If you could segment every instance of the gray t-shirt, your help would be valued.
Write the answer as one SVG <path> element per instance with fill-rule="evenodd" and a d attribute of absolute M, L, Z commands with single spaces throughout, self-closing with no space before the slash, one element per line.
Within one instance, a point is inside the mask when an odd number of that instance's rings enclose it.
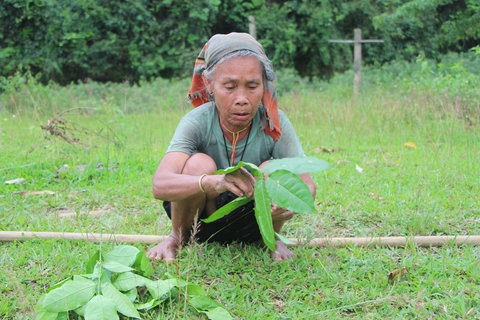
<path fill-rule="evenodd" d="M 218 168 L 225 168 L 231 165 L 229 162 L 232 150 L 232 146 L 229 140 L 225 139 L 219 123 L 218 115 L 214 102 L 209 102 L 194 109 L 187 114 L 182 118 L 168 147 L 167 152 L 181 152 L 191 155 L 198 153 L 205 153 L 214 159 Z M 235 164 L 239 163 L 243 154 L 243 161 L 259 165 L 264 162 L 271 159 L 278 159 L 288 157 L 305 156 L 299 140 L 290 122 L 285 114 L 279 109 L 280 126 L 282 131 L 281 137 L 277 142 L 264 131 L 265 121 L 262 121 L 262 116 L 264 112 L 263 106 L 261 106 L 254 118 L 249 136 L 241 140 L 237 143 Z"/>

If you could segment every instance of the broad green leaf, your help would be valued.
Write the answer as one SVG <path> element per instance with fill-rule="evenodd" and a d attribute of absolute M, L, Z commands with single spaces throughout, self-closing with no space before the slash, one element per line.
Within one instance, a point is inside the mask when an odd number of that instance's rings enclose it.
<path fill-rule="evenodd" d="M 211 298 L 207 296 L 203 295 L 195 296 L 193 298 L 189 299 L 188 303 L 192 306 L 199 312 L 205 313 L 209 319 L 214 320 L 226 320 L 233 319 L 229 312 L 223 308 L 223 306 Z"/>
<path fill-rule="evenodd" d="M 275 250 L 276 241 L 275 240 L 275 233 L 273 228 L 273 224 L 271 214 L 271 202 L 266 191 L 265 181 L 261 177 L 256 182 L 254 191 L 255 203 L 255 215 L 258 226 L 264 242 L 269 249 L 273 251 Z"/>
<path fill-rule="evenodd" d="M 205 290 L 200 286 L 192 283 L 188 283 L 187 286 L 187 292 L 189 296 L 202 296 L 206 295 Z"/>
<path fill-rule="evenodd" d="M 115 261 L 106 261 L 102 263 L 102 267 L 112 272 L 121 273 L 135 270 L 123 264 L 119 263 Z"/>
<path fill-rule="evenodd" d="M 188 303 L 192 306 L 198 311 L 205 311 L 212 310 L 219 307 L 223 306 L 208 296 L 203 295 L 201 296 L 195 296 L 188 300 Z"/>
<path fill-rule="evenodd" d="M 138 275 L 131 272 L 120 273 L 119 275 L 113 283 L 113 284 L 118 290 L 123 291 L 127 291 L 139 286 L 145 286 L 147 282 L 148 282 L 152 281 L 148 279 Z"/>
<path fill-rule="evenodd" d="M 100 252 L 101 251 L 97 250 L 94 255 L 91 256 L 86 265 L 86 273 L 90 273 L 89 274 L 94 272 L 94 268 L 97 263 L 100 259 Z"/>
<path fill-rule="evenodd" d="M 69 320 L 68 312 L 60 312 L 62 313 L 58 313 L 57 318 L 54 320 Z"/>
<path fill-rule="evenodd" d="M 86 304 L 74 310 L 74 312 L 78 314 L 79 315 L 84 316 L 85 314 Z"/>
<path fill-rule="evenodd" d="M 285 244 L 288 245 L 295 245 L 295 242 L 290 241 L 289 239 L 282 235 L 277 233 L 275 233 L 276 237 Z"/>
<path fill-rule="evenodd" d="M 119 291 L 110 283 L 106 283 L 102 285 L 102 295 L 112 300 L 115 305 L 118 312 L 126 316 L 140 319 L 140 315 L 133 304 L 130 300 L 128 296 L 124 294 Z"/>
<path fill-rule="evenodd" d="M 56 320 L 58 315 L 58 313 L 56 312 L 50 312 L 43 309 L 41 310 L 37 310 L 36 313 L 36 320 Z"/>
<path fill-rule="evenodd" d="M 46 290 L 47 293 L 55 289 L 60 287 L 65 283 L 73 279 L 71 278 L 73 277 L 68 277 L 70 278 L 67 278 L 61 281 L 50 287 Z"/>
<path fill-rule="evenodd" d="M 100 278 L 100 281 L 102 284 L 107 282 L 111 282 L 112 271 L 111 273 L 109 270 L 103 269 L 102 270 Z"/>
<path fill-rule="evenodd" d="M 145 251 L 141 250 L 137 255 L 136 260 L 133 266 L 136 270 L 140 272 L 143 276 L 148 277 L 150 277 L 154 272 L 154 270 L 151 264 L 150 259 L 146 257 Z"/>
<path fill-rule="evenodd" d="M 85 311 L 85 320 L 118 320 L 119 318 L 115 304 L 108 298 L 101 295 L 97 295 L 90 300 L 87 305 Z"/>
<path fill-rule="evenodd" d="M 110 251 L 104 254 L 104 261 L 107 262 L 113 261 L 127 266 L 131 266 L 135 262 L 137 255 L 139 251 L 136 247 L 125 245 L 119 245 L 121 246 L 116 246 Z"/>
<path fill-rule="evenodd" d="M 52 312 L 62 312 L 76 309 L 89 301 L 93 296 L 95 292 L 96 286 L 95 282 L 85 279 L 79 279 L 66 282 L 61 287 L 57 288 L 46 294 L 43 305 L 45 310 Z"/>
<path fill-rule="evenodd" d="M 166 279 L 168 280 L 163 280 L 149 281 L 146 285 L 147 288 L 150 293 L 154 299 L 161 299 L 170 292 L 173 288 L 178 287 L 178 281 L 175 279 Z"/>
<path fill-rule="evenodd" d="M 210 320 L 230 320 L 234 318 L 231 315 L 225 308 L 221 307 L 216 307 L 218 308 L 215 308 L 205 312 L 205 313 Z"/>
<path fill-rule="evenodd" d="M 253 164 L 248 162 L 244 162 L 244 166 L 248 167 L 250 170 L 252 175 L 258 177 L 262 177 L 263 175 L 263 174 L 260 168 L 257 166 Z"/>
<path fill-rule="evenodd" d="M 315 213 L 314 200 L 306 183 L 297 175 L 286 170 L 278 170 L 268 176 L 266 182 L 266 189 L 272 201 L 282 208 L 289 210 L 296 213 Z"/>
<path fill-rule="evenodd" d="M 245 196 L 243 196 L 235 199 L 218 209 L 211 215 L 205 219 L 201 219 L 202 222 L 209 223 L 217 220 L 223 217 L 239 207 L 251 201 L 252 201 L 252 199 Z"/>
<path fill-rule="evenodd" d="M 226 174 L 231 173 L 238 170 L 239 169 L 245 166 L 245 162 L 240 161 L 237 165 L 225 168 L 226 169 L 220 169 L 214 172 L 214 174 Z"/>
<path fill-rule="evenodd" d="M 253 176 L 257 176 L 258 177 L 262 176 L 262 173 L 260 169 L 255 165 L 251 163 L 240 161 L 239 162 L 236 166 L 234 166 L 228 167 L 224 169 L 220 169 L 214 172 L 214 174 L 226 174 L 231 173 L 245 166 L 249 168 Z"/>
<path fill-rule="evenodd" d="M 36 319 L 39 320 L 56 320 L 58 313 L 56 312 L 51 312 L 47 311 L 44 309 L 44 305 L 45 295 L 44 295 L 39 298 L 39 299 L 35 307 L 36 315 Z"/>
<path fill-rule="evenodd" d="M 263 173 L 272 173 L 278 170 L 287 170 L 293 173 L 297 174 L 318 172 L 319 171 L 325 170 L 330 168 L 330 165 L 325 161 L 321 159 L 310 157 L 296 157 L 292 158 L 284 158 L 280 159 L 272 160 L 267 163 L 263 169 Z"/>
<path fill-rule="evenodd" d="M 140 304 L 135 304 L 136 309 L 139 310 L 149 310 L 154 308 L 164 301 L 165 300 L 151 299 L 148 302 Z"/>
<path fill-rule="evenodd" d="M 137 289 L 135 288 L 132 289 L 127 291 L 123 293 L 123 294 L 127 296 L 131 302 L 135 302 L 136 298 L 137 300 L 138 294 Z"/>

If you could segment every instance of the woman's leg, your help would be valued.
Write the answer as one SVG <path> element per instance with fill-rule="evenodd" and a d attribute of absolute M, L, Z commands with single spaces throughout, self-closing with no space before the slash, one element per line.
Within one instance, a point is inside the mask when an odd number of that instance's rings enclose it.
<path fill-rule="evenodd" d="M 162 242 L 149 250 L 147 256 L 153 258 L 169 262 L 174 260 L 178 249 L 183 244 L 188 242 L 195 222 L 204 211 L 211 212 L 215 211 L 215 198 L 219 195 L 215 194 L 209 194 L 200 193 L 180 201 L 171 202 L 171 212 L 172 230 L 169 236 Z M 198 153 L 191 156 L 187 161 L 181 174 L 194 175 L 210 174 L 216 170 L 216 165 L 213 159 L 207 155 L 202 153 Z"/>

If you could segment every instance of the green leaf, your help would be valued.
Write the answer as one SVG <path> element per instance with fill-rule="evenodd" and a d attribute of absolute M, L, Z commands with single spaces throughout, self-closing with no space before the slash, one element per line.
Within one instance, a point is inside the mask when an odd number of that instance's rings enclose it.
<path fill-rule="evenodd" d="M 36 311 L 36 320 L 56 320 L 58 315 L 58 313 L 56 312 L 50 312 L 43 309 Z"/>
<path fill-rule="evenodd" d="M 85 314 L 86 304 L 74 310 L 74 312 L 81 316 L 84 316 Z"/>
<path fill-rule="evenodd" d="M 318 172 L 319 171 L 325 170 L 330 168 L 330 165 L 325 161 L 321 159 L 310 157 L 296 157 L 292 158 L 284 158 L 280 159 L 272 160 L 267 163 L 263 169 L 263 173 L 272 173 L 278 170 L 287 170 L 293 173 L 297 174 Z"/>
<path fill-rule="evenodd" d="M 113 284 L 118 290 L 123 291 L 128 291 L 136 287 L 141 286 L 145 286 L 147 282 L 148 282 L 152 281 L 148 279 L 138 275 L 131 272 L 120 273 L 119 275 L 113 283 Z"/>
<path fill-rule="evenodd" d="M 101 295 L 97 295 L 91 299 L 88 303 L 86 307 L 85 314 L 85 320 L 118 320 L 119 318 L 115 304 L 108 298 Z"/>
<path fill-rule="evenodd" d="M 205 219 L 201 219 L 202 222 L 209 223 L 217 220 L 223 217 L 239 207 L 251 201 L 252 201 L 252 199 L 245 196 L 243 196 L 235 199 L 218 209 L 211 215 Z"/>
<path fill-rule="evenodd" d="M 288 245 L 295 245 L 296 243 L 289 240 L 289 239 L 282 235 L 277 233 L 275 233 L 276 237 L 285 244 Z"/>
<path fill-rule="evenodd" d="M 55 289 L 60 287 L 65 283 L 72 280 L 72 277 L 68 277 L 70 278 L 67 278 L 61 281 L 50 287 L 46 290 L 47 293 Z"/>
<path fill-rule="evenodd" d="M 113 261 L 127 266 L 131 266 L 135 262 L 137 255 L 140 251 L 136 247 L 125 245 L 119 245 L 121 246 L 116 246 L 109 252 L 104 255 L 104 261 L 109 262 Z"/>
<path fill-rule="evenodd" d="M 306 184 L 298 175 L 286 170 L 278 170 L 268 176 L 266 182 L 266 189 L 272 201 L 282 208 L 289 210 L 296 213 L 315 213 L 314 200 L 309 188 Z"/>
<path fill-rule="evenodd" d="M 106 283 L 102 285 L 102 295 L 112 300 L 115 305 L 118 312 L 126 316 L 139 319 L 141 318 L 138 312 L 132 302 L 127 295 L 124 294 L 119 291 L 110 283 Z"/>
<path fill-rule="evenodd" d="M 260 168 L 257 166 L 253 164 L 248 162 L 244 162 L 243 164 L 250 169 L 252 175 L 258 177 L 262 177 L 263 175 L 263 174 Z"/>
<path fill-rule="evenodd" d="M 154 299 L 163 299 L 165 295 L 167 295 L 173 288 L 178 287 L 178 281 L 175 279 L 165 279 L 167 280 L 163 280 L 149 281 L 146 285 L 146 286 L 148 290 Z"/>
<path fill-rule="evenodd" d="M 198 311 L 205 311 L 212 310 L 219 307 L 223 307 L 223 306 L 208 296 L 203 295 L 201 296 L 195 296 L 188 300 L 188 303 L 192 306 Z"/>
<path fill-rule="evenodd" d="M 164 301 L 165 300 L 159 300 L 151 298 L 148 302 L 141 304 L 136 304 L 135 306 L 137 310 L 149 310 L 154 308 Z"/>
<path fill-rule="evenodd" d="M 137 299 L 138 295 L 137 289 L 135 288 L 132 289 L 127 291 L 122 294 L 126 295 L 129 298 L 131 302 L 133 302 Z"/>
<path fill-rule="evenodd" d="M 51 312 L 47 311 L 44 309 L 44 305 L 45 295 L 44 295 L 39 298 L 39 299 L 35 307 L 36 315 L 36 319 L 39 320 L 56 320 L 58 313 L 56 312 Z"/>
<path fill-rule="evenodd" d="M 229 320 L 234 318 L 231 315 L 225 308 L 221 307 L 217 307 L 206 312 L 205 313 L 210 320 Z"/>
<path fill-rule="evenodd" d="M 189 296 L 199 296 L 206 295 L 205 290 L 200 286 L 192 283 L 188 283 L 187 286 L 187 292 Z"/>
<path fill-rule="evenodd" d="M 68 312 L 60 312 L 62 313 L 58 313 L 57 318 L 54 320 L 69 320 Z"/>
<path fill-rule="evenodd" d="M 189 299 L 188 303 L 195 308 L 198 312 L 205 313 L 209 319 L 214 320 L 226 320 L 233 319 L 229 312 L 220 304 L 211 298 L 202 294 L 201 296 L 194 296 L 193 298 Z"/>
<path fill-rule="evenodd" d="M 254 191 L 255 201 L 255 215 L 258 226 L 264 242 L 270 250 L 274 251 L 276 242 L 275 239 L 275 233 L 273 228 L 273 224 L 271 214 L 271 202 L 266 191 L 265 181 L 260 177 L 256 182 Z"/>
<path fill-rule="evenodd" d="M 66 283 L 59 287 L 46 294 L 44 302 L 44 309 L 50 312 L 62 312 L 76 309 L 89 301 L 93 296 L 95 292 L 96 286 L 95 282 L 85 279 L 79 279 L 66 282 Z"/>
<path fill-rule="evenodd" d="M 151 264 L 150 259 L 146 257 L 145 251 L 141 250 L 137 255 L 136 260 L 133 266 L 135 269 L 139 271 L 142 275 L 146 277 L 150 277 L 154 272 L 154 270 Z"/>
<path fill-rule="evenodd" d="M 262 173 L 260 169 L 255 165 L 251 163 L 240 161 L 239 162 L 236 166 L 234 166 L 228 167 L 224 169 L 220 169 L 214 172 L 214 174 L 226 174 L 231 173 L 245 166 L 249 168 L 253 176 L 257 176 L 258 177 L 262 176 Z"/>
<path fill-rule="evenodd" d="M 121 273 L 135 270 L 123 264 L 113 261 L 106 261 L 102 263 L 102 267 L 112 272 Z"/>
<path fill-rule="evenodd" d="M 101 251 L 97 250 L 94 255 L 91 256 L 86 265 L 86 273 L 90 273 L 89 274 L 94 272 L 94 268 L 97 263 L 100 259 L 100 252 Z"/>

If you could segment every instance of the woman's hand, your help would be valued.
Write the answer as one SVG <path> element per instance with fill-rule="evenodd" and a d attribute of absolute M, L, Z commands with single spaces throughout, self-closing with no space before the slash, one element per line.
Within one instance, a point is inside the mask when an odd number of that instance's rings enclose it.
<path fill-rule="evenodd" d="M 245 196 L 253 198 L 254 194 L 254 190 L 255 180 L 253 176 L 244 168 L 239 169 L 231 173 L 220 175 L 210 175 L 205 177 L 202 181 L 202 185 L 206 192 L 211 192 L 213 191 L 219 194 L 224 192 L 229 191 L 240 197 Z"/>
<path fill-rule="evenodd" d="M 273 202 L 272 201 L 271 213 L 272 217 L 272 221 L 283 221 L 290 220 L 294 215 L 294 213 L 278 206 L 278 205 Z"/>

